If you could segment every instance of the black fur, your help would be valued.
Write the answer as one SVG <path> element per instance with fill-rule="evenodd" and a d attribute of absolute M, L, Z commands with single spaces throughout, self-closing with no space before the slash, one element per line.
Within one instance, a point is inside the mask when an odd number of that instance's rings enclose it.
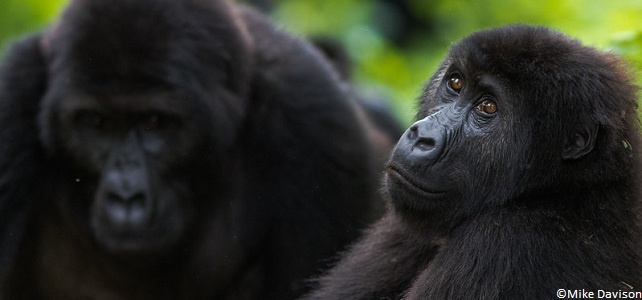
<path fill-rule="evenodd" d="M 640 131 L 636 111 L 636 90 L 625 68 L 615 56 L 582 46 L 579 42 L 546 28 L 515 25 L 477 32 L 454 45 L 440 68 L 426 85 L 417 119 L 400 140 L 391 157 L 386 178 L 386 190 L 392 206 L 387 215 L 370 229 L 367 235 L 347 252 L 339 263 L 319 280 L 320 287 L 304 299 L 555 299 L 558 289 L 592 291 L 595 297 L 599 289 L 614 292 L 642 291 L 642 270 L 640 252 L 640 230 L 637 223 L 640 210 Z"/>
<path fill-rule="evenodd" d="M 290 299 L 306 290 L 303 279 L 318 273 L 333 254 L 356 237 L 360 229 L 376 216 L 377 159 L 367 136 L 364 118 L 336 73 L 314 47 L 281 31 L 256 11 L 221 0 L 73 0 L 59 22 L 41 34 L 23 39 L 11 47 L 0 71 L 0 299 Z M 122 203 L 109 198 L 126 194 L 129 184 L 141 190 L 143 209 L 133 209 L 146 217 L 118 219 Z M 116 133 L 142 121 L 147 127 L 121 141 Z M 142 229 L 150 231 L 133 240 L 120 232 L 126 230 L 136 237 Z M 106 115 L 96 117 L 94 109 Z"/>

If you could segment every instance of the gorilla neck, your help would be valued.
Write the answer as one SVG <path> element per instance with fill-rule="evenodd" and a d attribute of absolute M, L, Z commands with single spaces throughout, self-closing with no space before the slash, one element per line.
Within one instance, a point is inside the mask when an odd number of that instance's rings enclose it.
<path fill-rule="evenodd" d="M 636 182 L 637 176 L 632 176 L 622 180 L 579 187 L 566 186 L 561 189 L 542 189 L 538 191 L 517 195 L 503 201 L 492 201 L 480 198 L 470 199 L 458 199 L 445 206 L 434 206 L 426 210 L 422 210 L 401 206 L 395 206 L 393 211 L 404 223 L 422 232 L 447 240 L 451 232 L 461 226 L 475 222 L 482 215 L 508 209 L 517 209 L 521 211 L 536 210 L 555 211 L 562 217 L 571 219 L 580 218 L 586 214 L 592 216 L 594 211 L 602 211 L 603 222 L 609 222 L 609 218 L 618 219 L 618 214 L 631 213 L 630 207 L 634 207 L 641 189 Z"/>

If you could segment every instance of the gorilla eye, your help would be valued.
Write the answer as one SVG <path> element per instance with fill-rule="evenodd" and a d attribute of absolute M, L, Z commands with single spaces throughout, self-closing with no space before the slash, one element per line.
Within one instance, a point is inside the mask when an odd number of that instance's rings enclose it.
<path fill-rule="evenodd" d="M 448 83 L 449 87 L 455 91 L 456 92 L 460 92 L 460 91 L 463 87 L 463 83 L 462 79 L 457 76 L 454 76 L 450 78 Z"/>
<path fill-rule="evenodd" d="M 181 124 L 180 117 L 174 115 L 161 112 L 150 112 L 141 116 L 141 125 L 145 130 L 152 131 L 158 131 L 170 129 L 179 127 Z"/>
<path fill-rule="evenodd" d="M 79 125 L 85 127 L 95 129 L 105 129 L 105 116 L 98 112 L 84 111 L 77 114 L 75 118 L 75 122 Z"/>
<path fill-rule="evenodd" d="M 160 115 L 156 114 L 152 114 L 148 116 L 147 115 L 145 122 L 145 128 L 148 130 L 158 130 L 162 129 L 163 125 L 162 117 Z"/>
<path fill-rule="evenodd" d="M 496 102 L 492 101 L 494 100 L 486 99 L 488 100 L 485 100 L 477 106 L 477 109 L 487 114 L 495 114 L 498 108 Z"/>

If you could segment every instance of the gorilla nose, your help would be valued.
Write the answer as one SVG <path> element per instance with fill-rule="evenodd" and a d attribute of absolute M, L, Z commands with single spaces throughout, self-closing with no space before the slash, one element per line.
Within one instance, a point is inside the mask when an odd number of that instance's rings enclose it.
<path fill-rule="evenodd" d="M 415 148 L 420 151 L 429 151 L 433 150 L 436 146 L 436 141 L 435 137 L 430 135 L 435 135 L 430 133 L 426 136 L 422 136 L 418 133 L 420 132 L 419 125 L 413 124 L 408 130 L 407 138 L 411 140 L 414 144 L 413 148 Z"/>
<path fill-rule="evenodd" d="M 134 169 L 116 170 L 111 171 L 103 178 L 100 195 L 102 199 L 103 213 L 107 220 L 114 225 L 123 228 L 135 228 L 144 227 L 151 217 L 153 209 L 152 199 L 144 179 L 143 171 L 139 168 Z"/>
<path fill-rule="evenodd" d="M 443 147 L 445 138 L 440 126 L 436 126 L 429 119 L 424 119 L 413 124 L 407 131 L 405 137 L 405 142 L 410 149 L 408 150 L 416 155 L 425 157 L 426 158 L 435 158 L 440 154 Z"/>
<path fill-rule="evenodd" d="M 422 168 L 429 164 L 434 163 L 439 157 L 445 148 L 446 134 L 445 129 L 441 125 L 433 119 L 427 118 L 417 122 L 410 126 L 399 141 L 391 157 L 392 161 L 406 166 L 412 168 Z"/>

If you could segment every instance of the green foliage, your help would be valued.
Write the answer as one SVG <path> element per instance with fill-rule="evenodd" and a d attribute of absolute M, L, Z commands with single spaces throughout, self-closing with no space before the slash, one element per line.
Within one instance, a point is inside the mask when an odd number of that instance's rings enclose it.
<path fill-rule="evenodd" d="M 382 29 L 395 22 L 394 10 L 376 0 L 278 0 L 272 17 L 286 30 L 304 36 L 331 36 L 343 42 L 354 63 L 354 84 L 365 94 L 390 99 L 396 112 L 406 124 L 410 123 L 415 113 L 416 99 L 420 94 L 423 84 L 434 71 L 452 43 L 472 32 L 480 29 L 514 23 L 520 23 L 549 26 L 579 39 L 585 44 L 612 51 L 624 57 L 630 64 L 638 83 L 642 85 L 639 73 L 642 69 L 642 0 L 552 0 L 530 1 L 498 0 L 407 0 L 413 16 L 422 20 L 427 25 L 424 31 L 412 34 L 406 43 L 398 44 L 387 39 Z M 38 30 L 55 18 L 67 0 L 0 0 L 0 44 L 23 33 Z"/>
<path fill-rule="evenodd" d="M 580 39 L 584 44 L 611 51 L 623 56 L 630 62 L 639 84 L 642 82 L 637 75 L 642 69 L 642 22 L 638 21 L 642 13 L 642 1 L 630 0 L 553 0 L 531 1 L 496 0 L 460 0 L 456 1 L 438 0 L 408 0 L 412 12 L 431 25 L 426 31 L 413 37 L 411 42 L 400 47 L 389 42 L 376 30 L 379 19 L 373 18 L 373 1 L 309 0 L 304 1 L 283 0 L 274 17 L 287 28 L 303 35 L 331 35 L 343 40 L 356 63 L 355 84 L 367 93 L 383 94 L 390 97 L 398 114 L 406 123 L 410 123 L 415 111 L 416 100 L 424 83 L 437 67 L 450 45 L 472 32 L 480 29 L 515 23 L 548 26 Z M 297 9 L 303 6 L 307 9 Z"/>
<path fill-rule="evenodd" d="M 57 15 L 66 0 L 2 0 L 0 3 L 0 45 L 4 45 L 7 40 L 13 39 L 22 34 L 34 31 L 45 26 L 49 22 Z"/>

